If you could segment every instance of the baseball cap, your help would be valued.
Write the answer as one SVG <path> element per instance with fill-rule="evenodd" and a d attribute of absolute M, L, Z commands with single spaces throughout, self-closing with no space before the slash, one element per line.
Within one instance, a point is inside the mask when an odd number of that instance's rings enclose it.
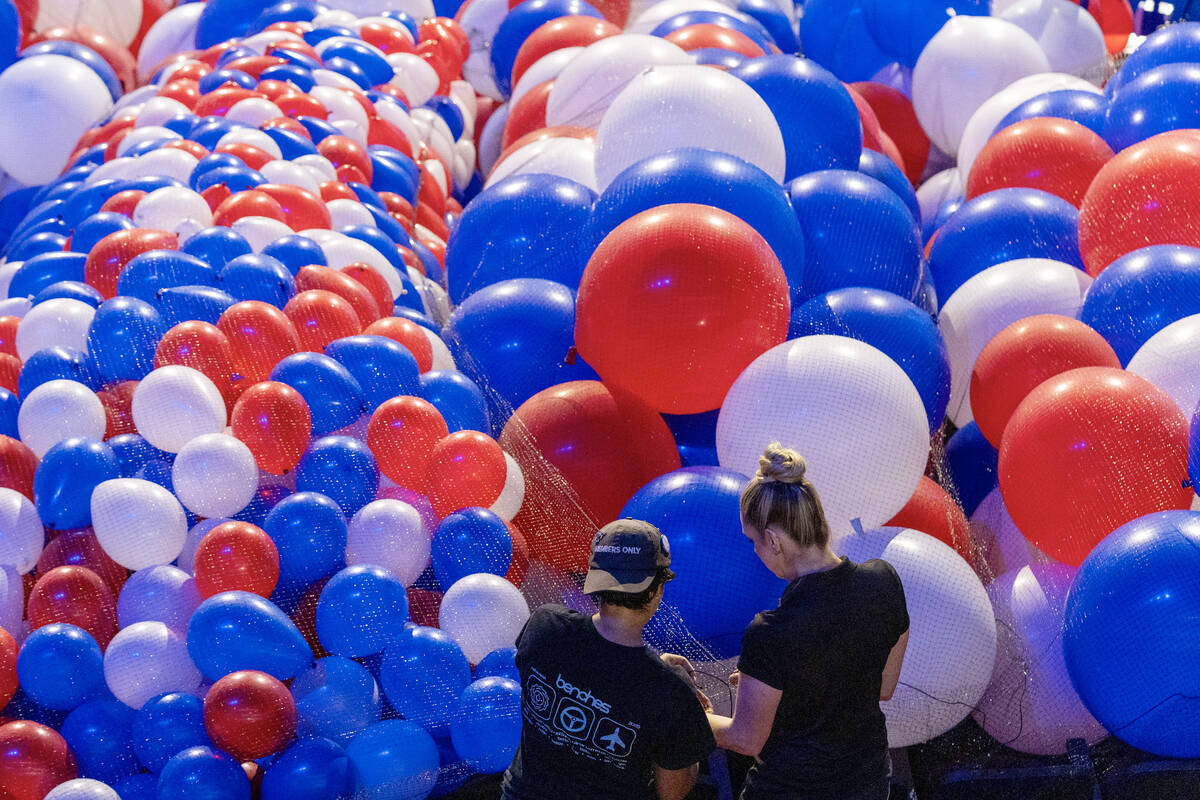
<path fill-rule="evenodd" d="M 635 593 L 647 590 L 659 569 L 669 567 L 670 561 L 669 542 L 657 527 L 647 522 L 630 518 L 624 518 L 607 524 L 596 534 L 583 589 L 585 593 L 604 591 Z"/>

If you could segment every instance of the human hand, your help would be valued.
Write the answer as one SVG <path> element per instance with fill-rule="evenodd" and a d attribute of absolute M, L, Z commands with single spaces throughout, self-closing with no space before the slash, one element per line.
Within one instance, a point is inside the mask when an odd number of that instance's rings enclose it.
<path fill-rule="evenodd" d="M 696 675 L 694 667 L 690 664 L 689 660 L 681 655 L 669 653 L 662 653 L 660 657 L 664 663 L 671 667 L 680 667 L 685 671 L 694 684 L 696 683 Z"/>
<path fill-rule="evenodd" d="M 728 680 L 731 687 L 735 689 L 738 687 L 740 679 L 740 670 L 735 670 L 728 676 Z"/>
<path fill-rule="evenodd" d="M 700 703 L 703 710 L 707 713 L 714 713 L 714 707 L 709 697 L 701 690 L 697 689 L 695 693 L 697 698 Z"/>

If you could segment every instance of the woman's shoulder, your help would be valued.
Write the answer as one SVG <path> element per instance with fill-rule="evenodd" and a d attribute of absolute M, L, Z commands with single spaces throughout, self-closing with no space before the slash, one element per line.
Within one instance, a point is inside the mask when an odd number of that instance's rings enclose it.
<path fill-rule="evenodd" d="M 900 584 L 900 578 L 894 567 L 884 559 L 874 558 L 855 563 L 855 574 L 860 581 L 872 583 L 887 588 Z"/>

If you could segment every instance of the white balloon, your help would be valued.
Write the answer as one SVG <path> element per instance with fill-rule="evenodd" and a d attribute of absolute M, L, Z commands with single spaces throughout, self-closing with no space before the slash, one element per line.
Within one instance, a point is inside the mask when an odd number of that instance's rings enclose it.
<path fill-rule="evenodd" d="M 138 431 L 152 445 L 167 452 L 178 453 L 192 439 L 203 434 L 223 432 L 226 422 L 226 407 L 221 393 L 208 377 L 196 370 L 181 365 L 167 365 L 151 371 L 134 390 L 131 407 L 133 421 Z"/>
<path fill-rule="evenodd" d="M 130 149 L 139 144 L 149 142 L 182 139 L 181 135 L 169 129 L 155 125 L 149 125 L 141 127 L 135 127 L 128 132 L 117 145 L 116 152 L 117 156 L 125 156 Z"/>
<path fill-rule="evenodd" d="M 232 517 L 250 504 L 258 485 L 258 469 L 253 455 L 247 445 L 235 437 L 222 433 L 210 433 L 192 438 L 179 452 L 172 467 L 172 480 L 175 493 L 182 504 L 198 516 L 207 517 Z"/>
<path fill-rule="evenodd" d="M 411 145 L 419 142 L 420 136 L 418 131 L 407 111 L 393 98 L 385 95 L 375 102 L 374 106 L 379 116 L 397 128 Z"/>
<path fill-rule="evenodd" d="M 97 395 L 84 385 L 74 381 L 58 379 L 39 385 L 24 399 L 18 412 L 18 431 L 21 441 L 28 446 L 39 459 L 58 442 L 74 437 L 102 440 L 106 425 L 105 411 Z"/>
<path fill-rule="evenodd" d="M 422 105 L 436 93 L 440 80 L 434 68 L 414 53 L 392 53 L 386 59 L 395 68 L 395 74 L 390 83 L 401 89 L 414 107 Z"/>
<path fill-rule="evenodd" d="M 478 149 L 478 160 L 482 173 L 486 175 L 490 173 L 503 151 L 503 133 L 511 106 L 505 103 L 496 108 L 484 124 L 480 137 Z"/>
<path fill-rule="evenodd" d="M 913 70 L 913 106 L 921 126 L 937 146 L 947 153 L 956 154 L 968 119 L 982 103 L 998 91 L 1019 78 L 1050 71 L 1049 62 L 1036 41 L 1018 26 L 1001 19 L 960 15 L 950 18 L 924 48 Z"/>
<path fill-rule="evenodd" d="M 556 79 L 568 64 L 585 49 L 582 45 L 557 49 L 541 57 L 525 70 L 513 88 L 509 102 L 514 105 L 530 90 L 548 80 Z"/>
<path fill-rule="evenodd" d="M 45 532 L 35 507 L 26 496 L 10 488 L 0 488 L 0 566 L 11 566 L 21 574 L 29 573 L 36 565 L 45 542 Z"/>
<path fill-rule="evenodd" d="M 14 567 L 0 564 L 0 627 L 10 634 L 19 642 L 24 638 L 24 626 L 23 622 L 25 601 L 23 585 L 23 580 Z"/>
<path fill-rule="evenodd" d="M 1192 315 L 1173 322 L 1157 332 L 1140 347 L 1127 365 L 1127 370 L 1149 380 L 1170 395 L 1190 423 L 1197 406 L 1200 402 L 1200 372 L 1196 368 L 1200 361 L 1200 315 Z"/>
<path fill-rule="evenodd" d="M 469 662 L 476 663 L 493 650 L 503 647 L 511 647 L 529 616 L 528 605 L 518 589 L 502 577 L 485 573 L 476 573 L 462 578 L 453 584 L 443 597 L 439 613 L 439 627 L 459 644 Z"/>
<path fill-rule="evenodd" d="M 125 628 L 137 623 L 149 621 L 160 622 L 179 633 L 185 633 L 191 615 L 203 600 L 191 575 L 179 568 L 168 565 L 158 565 L 135 571 L 122 586 L 117 599 L 117 614 L 119 627 Z"/>
<path fill-rule="evenodd" d="M 406 586 L 412 585 L 428 565 L 430 557 L 432 531 L 427 530 L 419 513 L 408 503 L 391 499 L 379 499 L 366 505 L 353 516 L 348 526 L 346 564 L 374 564 L 390 570 Z"/>
<path fill-rule="evenodd" d="M 97 780 L 84 778 L 78 778 L 61 783 L 44 796 L 44 800 L 122 800 L 115 790 L 107 784 Z"/>
<path fill-rule="evenodd" d="M 191 527 L 186 536 L 179 555 L 176 560 L 179 569 L 189 573 L 194 573 L 194 560 L 196 551 L 200 542 L 206 534 L 219 525 L 230 520 L 226 518 L 212 518 L 203 520 Z"/>
<path fill-rule="evenodd" d="M 128 569 L 137 570 L 173 561 L 179 554 L 187 535 L 187 518 L 178 501 L 167 489 L 153 482 L 135 478 L 118 478 L 101 482 L 93 492 L 90 503 L 95 535 L 100 545 L 113 560 Z"/>
<path fill-rule="evenodd" d="M 335 3 L 333 8 L 328 8 L 320 12 L 313 20 L 314 26 L 331 26 L 351 27 L 355 19 L 355 15 L 347 10 L 337 8 Z"/>
<path fill-rule="evenodd" d="M 525 174 L 552 174 L 572 180 L 598 192 L 595 170 L 596 146 L 593 140 L 568 137 L 552 137 L 527 144 L 507 155 L 495 165 L 485 184 L 485 189 L 509 176 Z"/>
<path fill-rule="evenodd" d="M 274 160 L 263 165 L 259 171 L 271 183 L 294 186 L 304 189 L 320 199 L 320 187 L 319 182 L 305 166 L 288 161 L 280 160 Z"/>
<path fill-rule="evenodd" d="M 911 529 L 884 528 L 849 537 L 841 543 L 841 552 L 858 562 L 878 557 L 892 564 L 902 581 L 910 622 L 910 636 L 897 687 L 891 700 L 879 704 L 886 717 L 889 747 L 904 747 L 923 742 L 949 730 L 966 717 L 979 700 L 990 682 L 996 649 L 996 624 L 986 592 L 971 568 L 952 548 L 931 536 Z"/>
<path fill-rule="evenodd" d="M 478 93 L 502 101 L 503 96 L 497 87 L 491 70 L 490 55 L 491 43 L 509 9 L 507 0 L 474 0 L 464 6 L 459 23 L 469 38 L 470 54 L 463 67 L 463 76 Z"/>
<path fill-rule="evenodd" d="M 264 98 L 248 98 L 235 103 L 226 113 L 225 118 L 232 121 L 240 122 L 257 127 L 270 120 L 284 115 L 280 108 L 272 102 Z"/>
<path fill-rule="evenodd" d="M 519 511 L 524 499 L 526 486 L 522 470 L 516 461 L 509 453 L 505 452 L 504 455 L 507 469 L 505 482 L 499 497 L 489 508 L 507 522 L 512 520 Z"/>
<path fill-rule="evenodd" d="M 432 0 L 327 0 L 326 5 L 349 12 L 347 18 L 351 20 L 358 17 L 381 13 L 385 11 L 401 11 L 407 13 L 419 22 L 434 17 L 435 12 Z"/>
<path fill-rule="evenodd" d="M 1084 8 L 1067 0 L 1018 0 L 996 16 L 1018 25 L 1036 39 L 1048 58 L 1051 70 L 1076 75 L 1100 83 L 1106 76 L 1108 56 L 1104 35 L 1097 20 Z"/>
<path fill-rule="evenodd" d="M 143 9 L 142 0 L 45 0 L 39 4 L 34 29 L 40 31 L 59 26 L 83 26 L 108 36 L 120 45 L 127 46 L 132 43 L 142 23 Z"/>
<path fill-rule="evenodd" d="M 626 86 L 648 69 L 670 65 L 690 65 L 694 59 L 680 47 L 660 37 L 638 34 L 625 34 L 602 39 L 589 45 L 560 72 L 550 92 L 546 106 L 547 126 L 570 125 L 595 128 L 599 125 L 605 113 Z"/>
<path fill-rule="evenodd" d="M 0 315 L 5 316 L 14 316 L 22 319 L 32 309 L 32 302 L 30 298 L 26 297 L 11 297 L 0 301 Z"/>
<path fill-rule="evenodd" d="M 1093 280 L 1085 273 L 1068 264 L 1048 259 L 1031 258 L 1016 260 L 993 266 L 970 278 L 943 302 L 937 323 L 945 341 L 951 372 L 951 391 L 947 414 L 959 428 L 973 420 L 969 399 L 970 378 L 978 355 L 992 338 L 1010 324 L 1026 317 L 1042 314 L 1054 314 L 1078 318 L 1086 292 Z"/>
<path fill-rule="evenodd" d="M 326 203 L 332 222 L 332 227 L 336 229 L 352 225 L 374 226 L 374 218 L 362 203 L 345 198 L 337 198 Z"/>
<path fill-rule="evenodd" d="M 7 298 L 8 292 L 12 279 L 24 263 L 21 261 L 6 261 L 0 264 L 0 296 Z"/>
<path fill-rule="evenodd" d="M 745 83 L 726 73 L 708 66 L 658 66 L 634 79 L 612 103 L 599 125 L 596 143 L 596 174 L 599 187 L 604 188 L 625 168 L 645 158 L 674 148 L 697 147 L 728 153 L 758 166 L 778 181 L 784 178 L 785 154 L 782 136 L 773 113 L 759 95 Z"/>
<path fill-rule="evenodd" d="M 432 350 L 432 363 L 431 370 L 457 370 L 457 365 L 445 342 L 436 333 L 420 325 L 420 330 L 425 334 L 430 343 Z"/>
<path fill-rule="evenodd" d="M 186 183 L 199 161 L 193 154 L 174 148 L 161 148 L 137 157 L 131 165 L 127 175 L 131 178 L 156 177 L 169 177 Z M 197 215 L 198 219 L 186 219 L 187 224 L 195 224 L 206 219 L 211 220 L 211 212 L 206 218 L 202 212 Z M 166 230 L 181 229 L 180 220 L 172 220 L 172 227 L 160 228 Z M 134 212 L 136 216 L 141 204 L 139 203 Z"/>
<path fill-rule="evenodd" d="M 260 253 L 268 244 L 295 232 L 288 225 L 273 218 L 258 216 L 247 216 L 236 220 L 229 226 L 246 240 L 251 246 L 253 252 Z"/>
<path fill-rule="evenodd" d="M 847 337 L 822 335 L 802 337 L 780 344 L 755 359 L 734 382 L 721 406 L 716 431 L 716 445 L 720 466 L 753 476 L 765 447 L 774 441 L 796 450 L 807 460 L 808 474 L 818 490 L 835 540 L 848 534 L 856 517 L 867 528 L 881 525 L 901 510 L 915 491 L 926 466 L 929 444 L 928 423 L 920 396 L 907 375 L 892 359 L 870 345 Z"/>
<path fill-rule="evenodd" d="M 999 488 L 994 488 L 981 502 L 969 520 L 971 542 L 979 564 L 978 571 L 985 585 L 997 576 L 1007 572 L 1013 572 L 1032 564 L 1053 563 L 1052 559 L 1030 543 L 1012 520 L 1004 504 Z"/>
<path fill-rule="evenodd" d="M 81 136 L 112 108 L 111 94 L 98 74 L 78 60 L 57 54 L 43 54 L 22 59 L 0 72 L 0 107 L 6 110 L 0 117 L 0 168 L 21 182 L 29 185 L 49 183 L 62 171 Z"/>
<path fill-rule="evenodd" d="M 201 228 L 212 226 L 213 217 L 210 207 L 201 195 L 190 189 L 178 186 L 169 186 L 157 189 L 149 193 L 138 202 L 133 212 L 133 222 L 139 227 L 170 231 L 174 232 L 182 223 L 189 222 Z"/>
<path fill-rule="evenodd" d="M 917 189 L 917 197 L 923 224 L 935 218 L 939 210 L 948 202 L 961 202 L 965 197 L 965 185 L 960 172 L 957 168 L 950 168 L 936 173 Z"/>
<path fill-rule="evenodd" d="M 436 152 L 439 157 L 447 162 L 453 160 L 454 146 L 454 138 L 447 123 L 441 116 L 431 109 L 427 108 L 414 108 L 410 114 L 412 120 L 419 133 L 421 139 Z"/>
<path fill-rule="evenodd" d="M 54 298 L 37 304 L 22 318 L 17 330 L 15 341 L 18 357 L 24 362 L 39 350 L 51 347 L 64 347 L 87 353 L 87 336 L 96 308 L 79 300 L 67 298 Z"/>
<path fill-rule="evenodd" d="M 639 34 L 648 34 L 669 18 L 678 14 L 691 11 L 712 11 L 732 15 L 736 14 L 731 3 L 724 3 L 717 0 L 662 0 L 662 2 L 650 2 L 638 9 L 631 9 L 627 26 L 627 32 Z"/>
<path fill-rule="evenodd" d="M 324 105 L 328 111 L 331 118 L 350 120 L 366 130 L 368 126 L 368 119 L 366 113 L 360 104 L 347 93 L 335 87 L 313 87 L 310 94 Z"/>
<path fill-rule="evenodd" d="M 218 141 L 215 149 L 232 144 L 248 144 L 267 152 L 275 158 L 282 158 L 282 153 L 278 144 L 268 135 L 264 132 L 254 128 L 239 127 L 232 130 L 222 136 Z"/>
<path fill-rule="evenodd" d="M 336 88 L 354 90 L 359 88 L 355 82 L 348 77 L 334 71 L 323 69 L 314 69 L 311 73 L 317 87 Z"/>
<path fill-rule="evenodd" d="M 330 161 L 323 156 L 316 154 L 307 154 L 295 159 L 290 163 L 303 167 L 313 173 L 319 189 L 319 182 L 336 180 L 336 170 Z"/>
<path fill-rule="evenodd" d="M 326 241 L 319 242 L 330 268 L 339 268 L 356 263 L 362 263 L 371 267 L 385 279 L 394 298 L 400 295 L 403 288 L 399 273 L 383 254 L 367 243 L 339 233 L 328 232 L 332 234 Z"/>
<path fill-rule="evenodd" d="M 189 657 L 185 639 L 160 622 L 147 621 L 134 624 L 119 631 L 106 649 L 103 662 L 105 679 L 109 689 L 116 698 L 132 708 L 139 709 L 150 699 L 167 692 L 196 693 L 202 682 L 201 674 Z"/>

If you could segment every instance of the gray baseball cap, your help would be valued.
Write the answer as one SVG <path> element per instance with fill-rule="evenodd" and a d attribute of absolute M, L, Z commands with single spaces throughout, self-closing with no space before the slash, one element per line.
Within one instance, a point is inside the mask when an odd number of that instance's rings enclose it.
<path fill-rule="evenodd" d="M 670 566 L 669 542 L 657 527 L 647 522 L 625 517 L 605 525 L 596 535 L 583 588 L 584 593 L 607 591 L 637 593 L 648 589 L 659 570 Z"/>

